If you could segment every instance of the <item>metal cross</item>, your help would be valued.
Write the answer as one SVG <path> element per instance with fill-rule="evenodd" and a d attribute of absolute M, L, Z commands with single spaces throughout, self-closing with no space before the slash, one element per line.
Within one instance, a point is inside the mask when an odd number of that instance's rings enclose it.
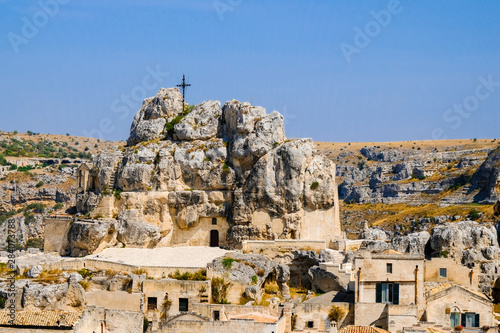
<path fill-rule="evenodd" d="M 185 77 L 184 73 L 183 75 L 182 84 L 178 84 L 177 87 L 182 87 L 182 92 L 183 100 L 181 113 L 184 112 L 185 93 L 185 88 L 191 86 L 191 84 L 186 84 Z"/>

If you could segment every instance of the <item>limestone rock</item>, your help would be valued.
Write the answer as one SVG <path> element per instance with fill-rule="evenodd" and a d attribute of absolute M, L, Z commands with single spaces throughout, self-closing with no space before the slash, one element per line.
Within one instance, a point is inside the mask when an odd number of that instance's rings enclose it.
<path fill-rule="evenodd" d="M 334 275 L 334 274 L 322 269 L 318 266 L 314 266 L 309 269 L 308 274 L 309 280 L 311 284 L 314 291 L 317 292 L 323 292 L 323 293 L 335 290 L 336 291 L 340 291 L 345 290 L 339 281 L 338 277 Z"/>
<path fill-rule="evenodd" d="M 500 149 L 496 149 L 495 151 L 491 152 L 482 165 L 481 165 L 473 176 L 471 183 L 475 186 L 481 189 L 480 193 L 476 196 L 476 202 L 493 204 L 500 200 Z"/>
<path fill-rule="evenodd" d="M 39 276 L 41 273 L 43 269 L 42 268 L 40 265 L 35 265 L 30 268 L 27 274 L 27 276 L 31 278 L 35 278 Z"/>
<path fill-rule="evenodd" d="M 82 309 L 85 304 L 85 292 L 78 282 L 70 277 L 67 283 L 44 286 L 33 282 L 26 283 L 22 289 L 22 299 L 21 304 L 25 311 L 41 311 L 39 310 L 52 311 L 60 310 L 63 311 L 77 311 Z"/>
<path fill-rule="evenodd" d="M 482 258 L 481 250 L 491 246 L 499 247 L 498 246 L 497 232 L 493 226 L 481 225 L 476 222 L 468 221 L 462 221 L 464 222 L 451 223 L 447 223 L 443 225 L 436 226 L 431 232 L 430 245 L 434 253 L 439 256 L 444 251 L 448 253 L 451 256 L 461 260 L 463 255 L 462 250 L 466 248 L 475 249 Z M 466 255 L 470 256 L 471 252 Z M 472 256 L 476 257 L 476 253 Z"/>
<path fill-rule="evenodd" d="M 216 136 L 219 128 L 219 118 L 222 114 L 222 110 L 218 101 L 206 101 L 195 106 L 192 111 L 188 114 L 177 124 L 174 127 L 175 138 L 178 140 L 205 140 L 213 138 Z"/>
<path fill-rule="evenodd" d="M 406 252 L 412 254 L 424 255 L 426 245 L 430 238 L 430 234 L 426 231 L 416 233 L 412 233 L 406 236 L 397 236 L 392 239 L 391 242 L 392 247 L 397 251 L 404 253 Z"/>
<path fill-rule="evenodd" d="M 166 123 L 171 120 L 183 111 L 182 96 L 177 88 L 163 89 L 162 87 L 155 97 L 145 99 L 139 112 L 135 116 L 130 131 L 130 136 L 127 141 L 128 146 L 132 146 L 140 142 L 163 138 L 165 135 L 164 131 Z"/>

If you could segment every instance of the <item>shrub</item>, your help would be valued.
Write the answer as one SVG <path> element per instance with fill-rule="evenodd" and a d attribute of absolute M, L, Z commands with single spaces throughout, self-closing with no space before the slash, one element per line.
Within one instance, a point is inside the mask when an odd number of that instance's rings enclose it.
<path fill-rule="evenodd" d="M 42 187 L 44 184 L 44 182 L 43 181 L 39 181 L 35 186 L 38 188 Z"/>
<path fill-rule="evenodd" d="M 449 252 L 445 250 L 442 250 L 440 253 L 440 257 L 444 258 L 448 258 Z"/>
<path fill-rule="evenodd" d="M 252 284 L 257 284 L 258 280 L 258 277 L 255 275 L 254 274 L 251 278 Z"/>
<path fill-rule="evenodd" d="M 83 268 L 77 271 L 84 279 L 89 278 L 90 278 L 94 275 L 92 271 L 86 268 Z"/>
<path fill-rule="evenodd" d="M 65 206 L 61 203 L 57 203 L 51 208 L 55 211 L 56 211 L 61 209 Z"/>
<path fill-rule="evenodd" d="M 24 219 L 25 217 L 24 221 L 25 225 L 28 225 L 35 222 L 36 220 L 35 216 L 32 214 L 28 212 L 25 212 L 24 215 Z"/>
<path fill-rule="evenodd" d="M 149 326 L 149 320 L 145 317 L 144 316 L 143 325 L 143 332 L 146 332 Z"/>
<path fill-rule="evenodd" d="M 182 273 L 178 270 L 174 273 L 170 273 L 168 276 L 169 278 L 179 280 L 185 280 L 200 281 L 204 281 L 208 280 L 207 275 L 206 277 L 207 271 L 204 269 L 200 269 L 194 273 L 186 272 Z"/>
<path fill-rule="evenodd" d="M 232 283 L 228 282 L 227 282 L 222 278 L 214 277 L 211 282 L 212 292 L 212 302 L 216 304 L 229 304 L 227 300 L 227 298 L 228 292 L 232 285 Z"/>
<path fill-rule="evenodd" d="M 146 273 L 146 270 L 142 268 L 139 269 L 138 267 L 136 270 L 135 268 L 132 272 L 132 273 L 137 275 L 141 275 Z"/>
<path fill-rule="evenodd" d="M 330 321 L 334 321 L 338 323 L 343 317 L 345 314 L 344 310 L 334 305 L 333 305 L 329 312 L 328 317 L 328 318 Z"/>
<path fill-rule="evenodd" d="M 82 287 L 86 292 L 89 289 L 90 285 L 90 281 L 82 280 L 78 282 Z"/>
<path fill-rule="evenodd" d="M 265 271 L 263 269 L 259 269 L 257 272 L 257 275 L 261 277 L 263 277 L 265 275 Z"/>
<path fill-rule="evenodd" d="M 8 166 L 9 164 L 5 158 L 4 155 L 0 154 L 0 165 L 3 166 Z"/>
<path fill-rule="evenodd" d="M 358 168 L 360 171 L 363 170 L 364 166 L 365 166 L 365 162 L 363 160 L 362 162 L 358 162 L 357 164 Z"/>
<path fill-rule="evenodd" d="M 114 193 L 114 197 L 118 200 L 122 199 L 121 198 L 121 193 L 124 191 L 121 189 L 117 188 L 116 190 L 115 188 L 113 195 Z"/>
<path fill-rule="evenodd" d="M 312 190 L 314 190 L 318 188 L 319 184 L 317 181 L 315 181 L 311 183 L 310 188 Z"/>
<path fill-rule="evenodd" d="M 230 258 L 226 258 L 222 259 L 222 264 L 224 268 L 229 269 L 231 268 L 233 263 L 235 260 L 235 259 L 228 257 Z"/>
<path fill-rule="evenodd" d="M 481 216 L 480 212 L 475 209 L 471 209 L 469 212 L 469 218 L 475 221 L 476 220 L 478 220 Z"/>
<path fill-rule="evenodd" d="M 37 248 L 41 250 L 43 250 L 44 246 L 44 240 L 40 238 L 31 238 L 27 240 L 25 248 Z"/>

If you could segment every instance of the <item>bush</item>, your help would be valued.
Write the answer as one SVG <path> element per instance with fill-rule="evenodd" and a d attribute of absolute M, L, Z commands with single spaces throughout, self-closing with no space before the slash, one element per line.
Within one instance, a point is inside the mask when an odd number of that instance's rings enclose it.
<path fill-rule="evenodd" d="M 328 315 L 328 320 L 329 318 L 330 322 L 334 321 L 338 323 L 343 317 L 345 314 L 344 310 L 334 305 L 333 305 Z"/>
<path fill-rule="evenodd" d="M 114 197 L 118 200 L 122 199 L 121 198 L 121 194 L 123 191 L 124 190 L 117 188 L 119 189 L 115 189 L 113 195 L 114 193 Z"/>
<path fill-rule="evenodd" d="M 41 203 L 32 203 L 25 207 L 25 211 L 33 210 L 33 212 L 38 213 L 43 213 L 45 209 L 45 205 Z"/>
<path fill-rule="evenodd" d="M 474 220 L 478 220 L 481 216 L 480 212 L 475 209 L 471 209 L 469 212 L 469 217 L 470 219 L 476 221 Z"/>
<path fill-rule="evenodd" d="M 363 160 L 362 162 L 358 162 L 357 164 L 358 168 L 360 171 L 363 170 L 364 166 L 365 166 L 365 162 Z"/>
<path fill-rule="evenodd" d="M 169 278 L 179 280 L 185 280 L 200 281 L 204 281 L 208 280 L 207 276 L 206 275 L 207 273 L 205 269 L 201 269 L 194 273 L 186 272 L 182 273 L 178 270 L 174 273 L 170 273 L 168 276 Z"/>
<path fill-rule="evenodd" d="M 65 206 L 61 203 L 57 203 L 51 208 L 55 211 L 57 211 L 63 208 Z"/>
<path fill-rule="evenodd" d="M 40 238 L 31 238 L 27 240 L 25 248 L 37 248 L 41 250 L 45 249 L 44 248 L 44 240 Z"/>
<path fill-rule="evenodd" d="M 145 317 L 144 316 L 143 325 L 143 332 L 146 332 L 149 326 L 149 320 Z"/>
<path fill-rule="evenodd" d="M 37 188 L 39 188 L 43 186 L 44 184 L 44 182 L 43 181 L 39 181 L 36 185 Z"/>
<path fill-rule="evenodd" d="M 232 258 L 225 258 L 223 259 L 222 260 L 222 264 L 224 268 L 229 269 L 231 268 L 233 263 L 236 260 Z"/>
<path fill-rule="evenodd" d="M 83 268 L 77 271 L 84 279 L 89 278 L 91 278 L 93 276 L 93 272 L 90 270 L 86 268 Z"/>
<path fill-rule="evenodd" d="M 318 188 L 319 184 L 317 181 L 315 181 L 311 183 L 310 188 L 312 190 L 314 190 Z"/>
<path fill-rule="evenodd" d="M 4 155 L 0 154 L 0 166 L 8 166 L 9 164 L 5 158 Z"/>
<path fill-rule="evenodd" d="M 32 214 L 28 212 L 25 212 L 24 215 L 24 224 L 27 225 L 28 225 L 35 222 L 36 220 L 35 216 Z"/>
<path fill-rule="evenodd" d="M 228 292 L 232 285 L 232 283 L 228 282 L 227 282 L 222 278 L 214 277 L 211 282 L 212 292 L 212 302 L 216 304 L 229 304 L 227 300 L 227 298 Z"/>
<path fill-rule="evenodd" d="M 258 280 L 258 277 L 255 275 L 254 274 L 251 278 L 252 284 L 257 284 Z"/>

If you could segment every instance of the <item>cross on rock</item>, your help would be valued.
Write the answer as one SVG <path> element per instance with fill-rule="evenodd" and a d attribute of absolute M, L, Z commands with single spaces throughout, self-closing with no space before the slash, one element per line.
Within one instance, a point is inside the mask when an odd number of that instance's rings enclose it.
<path fill-rule="evenodd" d="M 183 75 L 182 84 L 178 84 L 177 87 L 182 87 L 182 92 L 183 100 L 181 113 L 185 112 L 184 111 L 185 93 L 185 88 L 191 86 L 191 84 L 186 84 L 185 77 L 184 73 Z"/>

